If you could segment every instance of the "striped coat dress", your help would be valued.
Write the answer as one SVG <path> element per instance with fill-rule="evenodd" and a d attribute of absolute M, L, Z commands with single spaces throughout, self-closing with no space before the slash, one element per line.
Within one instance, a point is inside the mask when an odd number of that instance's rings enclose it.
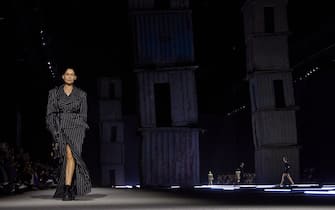
<path fill-rule="evenodd" d="M 71 147 L 72 154 L 75 160 L 75 169 L 73 177 L 72 185 L 74 188 L 75 195 L 79 196 L 83 196 L 91 191 L 91 182 L 88 170 L 84 162 L 81 157 L 82 146 L 85 135 L 85 131 L 89 128 L 86 122 L 87 120 L 87 104 L 86 93 L 82 90 L 74 86 L 70 95 L 66 95 L 64 91 L 64 85 L 61 85 L 50 90 L 49 92 L 46 119 L 47 128 L 51 133 L 54 139 L 58 144 L 58 156 L 60 160 L 60 173 L 58 183 L 54 197 L 59 198 L 63 197 L 63 192 L 65 181 L 66 157 L 66 147 L 67 143 Z"/>

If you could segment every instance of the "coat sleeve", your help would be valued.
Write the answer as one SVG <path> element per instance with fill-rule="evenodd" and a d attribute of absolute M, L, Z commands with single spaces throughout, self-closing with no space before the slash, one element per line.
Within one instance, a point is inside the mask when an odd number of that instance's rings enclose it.
<path fill-rule="evenodd" d="M 56 94 L 54 90 L 51 90 L 49 91 L 47 108 L 46 117 L 46 126 L 53 136 L 54 137 L 58 132 L 57 113 L 58 112 L 57 108 L 57 104 Z"/>
<path fill-rule="evenodd" d="M 89 127 L 87 123 L 87 111 L 88 107 L 87 106 L 87 95 L 84 91 L 82 94 L 82 97 L 80 106 L 80 110 L 79 117 L 81 121 L 85 126 L 88 130 Z"/>

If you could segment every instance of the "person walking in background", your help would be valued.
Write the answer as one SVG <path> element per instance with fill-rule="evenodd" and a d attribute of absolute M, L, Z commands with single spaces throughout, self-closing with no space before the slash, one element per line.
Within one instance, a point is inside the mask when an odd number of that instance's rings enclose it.
<path fill-rule="evenodd" d="M 294 182 L 290 174 L 291 165 L 289 164 L 288 159 L 286 156 L 283 156 L 282 161 L 283 159 L 284 166 L 284 170 L 282 174 L 281 183 L 280 181 L 280 186 L 283 186 L 283 184 L 285 180 L 286 177 L 290 182 L 292 184 L 294 184 Z"/>

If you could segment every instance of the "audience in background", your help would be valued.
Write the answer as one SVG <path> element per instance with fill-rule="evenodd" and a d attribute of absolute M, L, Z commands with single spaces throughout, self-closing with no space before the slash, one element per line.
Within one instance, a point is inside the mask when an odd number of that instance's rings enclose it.
<path fill-rule="evenodd" d="M 41 189 L 50 187 L 54 187 L 56 182 L 55 176 L 56 171 L 55 168 L 49 165 L 43 164 L 39 161 L 35 161 L 31 160 L 30 154 L 22 149 L 24 148 L 15 148 L 6 142 L 0 142 L 0 195 L 12 194 L 22 192 L 29 190 Z"/>

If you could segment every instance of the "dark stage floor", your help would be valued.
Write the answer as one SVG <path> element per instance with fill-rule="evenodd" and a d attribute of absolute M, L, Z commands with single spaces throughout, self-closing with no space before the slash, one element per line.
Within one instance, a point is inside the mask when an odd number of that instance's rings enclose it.
<path fill-rule="evenodd" d="M 30 191 L 15 195 L 4 196 L 0 198 L 0 209 L 48 209 L 46 210 L 58 209 L 157 209 L 254 209 L 335 209 L 335 185 L 299 185 L 288 187 L 280 187 L 273 185 L 242 185 L 238 186 L 230 185 L 214 185 L 212 186 L 197 186 L 191 189 L 182 189 L 177 186 L 165 189 L 158 189 L 152 190 L 133 187 L 107 188 L 94 188 L 90 194 L 74 201 L 65 202 L 61 200 L 56 200 L 52 198 L 54 189 Z"/>

